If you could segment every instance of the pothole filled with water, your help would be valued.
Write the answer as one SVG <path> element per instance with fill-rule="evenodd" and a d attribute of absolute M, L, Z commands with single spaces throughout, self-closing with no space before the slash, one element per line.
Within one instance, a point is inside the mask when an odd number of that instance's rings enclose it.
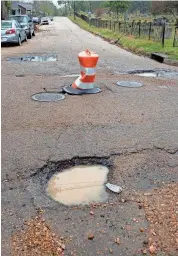
<path fill-rule="evenodd" d="M 66 97 L 63 94 L 50 92 L 41 92 L 43 93 L 38 93 L 31 96 L 31 99 L 35 101 L 46 102 L 57 102 L 64 99 Z"/>
<path fill-rule="evenodd" d="M 132 70 L 134 71 L 129 71 L 128 74 L 133 74 L 139 76 L 146 77 L 150 77 L 157 78 L 155 77 L 166 78 L 172 78 L 176 79 L 177 78 L 178 80 L 178 71 L 164 70 Z"/>
<path fill-rule="evenodd" d="M 44 55 L 40 56 L 36 55 L 32 55 L 17 57 L 12 57 L 7 59 L 8 61 L 15 62 L 22 62 L 20 61 L 25 62 L 52 62 L 57 61 L 57 54 L 52 54 L 48 55 Z"/>
<path fill-rule="evenodd" d="M 120 81 L 116 83 L 116 85 L 124 87 L 135 88 L 144 86 L 143 85 L 143 84 L 138 82 L 132 81 Z"/>
<path fill-rule="evenodd" d="M 46 191 L 47 193 L 52 199 L 65 205 L 77 205 L 81 204 L 85 205 L 94 202 L 103 202 L 108 199 L 108 195 L 104 186 L 107 180 L 107 177 L 109 170 L 108 168 L 102 165 L 80 165 L 64 170 L 61 174 L 61 172 L 54 174 L 50 179 Z"/>

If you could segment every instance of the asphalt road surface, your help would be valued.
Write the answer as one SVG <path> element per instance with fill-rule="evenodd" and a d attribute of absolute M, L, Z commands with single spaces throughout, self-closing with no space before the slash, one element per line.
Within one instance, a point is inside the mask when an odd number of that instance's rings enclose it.
<path fill-rule="evenodd" d="M 169 69 L 178 71 L 176 67 L 164 65 L 144 57 L 137 56 L 107 42 L 81 29 L 66 18 L 56 18 L 51 25 L 40 27 L 40 32 L 31 40 L 19 47 L 2 47 L 2 236 L 2 256 L 10 255 L 10 245 L 11 237 L 22 229 L 24 221 L 37 215 L 37 209 L 42 209 L 47 222 L 56 234 L 64 237 L 66 245 L 65 255 L 110 255 L 123 256 L 140 255 L 143 248 L 148 246 L 143 241 L 148 238 L 150 223 L 146 218 L 144 207 L 138 205 L 138 196 L 135 200 L 135 193 L 141 195 L 151 189 L 161 188 L 178 181 L 178 107 L 177 103 L 178 95 L 178 79 L 148 78 L 118 74 L 123 72 L 136 69 Z M 108 181 L 124 186 L 123 194 L 119 196 L 109 193 L 109 203 L 102 204 L 97 207 L 90 206 L 75 208 L 65 206 L 55 202 L 46 196 L 45 187 L 50 176 L 58 170 L 77 164 L 98 163 L 107 165 L 110 169 Z M 65 99 L 59 102 L 43 103 L 31 101 L 31 95 L 44 91 L 59 91 L 63 86 L 71 84 L 75 78 L 69 75 L 79 74 L 78 53 L 88 48 L 98 53 L 100 57 L 97 69 L 97 84 L 103 92 L 95 95 L 73 96 L 66 95 Z M 57 61 L 51 62 L 11 62 L 6 58 L 28 55 L 43 55 L 52 54 L 57 55 Z M 125 80 L 142 82 L 145 86 L 138 88 L 124 88 L 116 86 L 115 82 Z M 94 240 L 88 240 L 88 233 L 94 234 Z M 115 243 L 115 237 L 120 237 L 121 245 Z M 91 208 L 94 212 L 94 216 L 90 214 Z M 143 228 L 146 232 L 141 232 L 139 228 Z M 164 253 L 164 248 L 159 247 Z"/>

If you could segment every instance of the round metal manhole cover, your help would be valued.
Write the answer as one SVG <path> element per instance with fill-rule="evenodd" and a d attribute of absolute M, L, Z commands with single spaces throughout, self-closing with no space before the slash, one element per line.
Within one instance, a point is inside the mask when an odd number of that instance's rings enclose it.
<path fill-rule="evenodd" d="M 58 93 L 54 93 L 42 92 L 44 93 L 39 93 L 32 95 L 31 99 L 35 101 L 46 102 L 56 102 L 64 99 L 66 97 L 62 94 Z"/>
<path fill-rule="evenodd" d="M 143 86 L 143 84 L 138 82 L 128 81 L 119 81 L 121 82 L 117 82 L 116 85 L 124 87 L 135 88 Z"/>

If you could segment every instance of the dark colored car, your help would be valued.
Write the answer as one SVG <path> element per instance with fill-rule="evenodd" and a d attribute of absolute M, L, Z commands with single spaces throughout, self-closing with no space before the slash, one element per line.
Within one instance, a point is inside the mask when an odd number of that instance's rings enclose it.
<path fill-rule="evenodd" d="M 40 20 L 39 17 L 33 17 L 32 20 L 34 24 L 40 24 Z"/>
<path fill-rule="evenodd" d="M 167 24 L 169 21 L 167 18 L 163 17 L 162 18 L 158 18 L 153 20 L 153 25 L 160 26 L 164 25 L 162 24 Z"/>
<path fill-rule="evenodd" d="M 35 36 L 34 23 L 33 23 L 31 18 L 27 15 L 14 15 L 10 16 L 11 21 L 12 20 L 16 20 L 25 30 L 28 38 L 31 39 L 33 35 L 34 36 Z"/>

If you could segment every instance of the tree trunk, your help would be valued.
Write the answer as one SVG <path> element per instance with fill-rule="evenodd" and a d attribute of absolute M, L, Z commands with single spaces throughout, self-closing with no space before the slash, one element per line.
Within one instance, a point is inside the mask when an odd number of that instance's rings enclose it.
<path fill-rule="evenodd" d="M 4 20 L 8 18 L 8 11 L 6 6 L 5 1 L 1 1 L 1 20 Z"/>
<path fill-rule="evenodd" d="M 118 20 L 119 16 L 118 18 L 119 8 L 117 6 L 117 22 Z"/>
<path fill-rule="evenodd" d="M 175 25 L 178 26 L 178 18 L 177 16 Z"/>

